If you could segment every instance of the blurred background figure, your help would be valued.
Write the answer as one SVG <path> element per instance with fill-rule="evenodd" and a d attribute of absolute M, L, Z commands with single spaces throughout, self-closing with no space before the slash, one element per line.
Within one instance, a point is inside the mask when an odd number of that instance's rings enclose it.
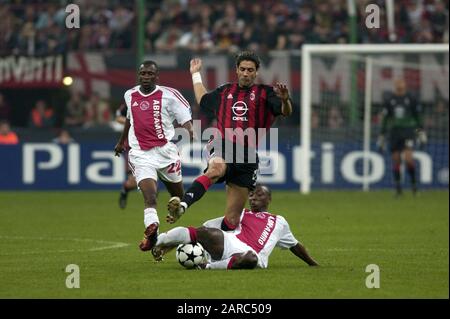
<path fill-rule="evenodd" d="M 90 97 L 85 106 L 85 114 L 84 127 L 87 128 L 100 125 L 107 125 L 111 120 L 111 112 L 108 103 L 100 97 L 100 95 L 95 91 Z"/>
<path fill-rule="evenodd" d="M 336 129 L 341 128 L 344 124 L 344 120 L 340 110 L 339 107 L 334 106 L 330 108 L 328 116 L 328 127 L 331 129 Z"/>
<path fill-rule="evenodd" d="M 65 144 L 74 143 L 75 141 L 71 136 L 68 130 L 65 129 L 61 129 L 58 134 L 52 141 L 53 142 L 59 144 Z"/>
<path fill-rule="evenodd" d="M 15 145 L 19 143 L 19 139 L 16 133 L 12 131 L 11 130 L 9 123 L 5 120 L 0 120 L 0 144 L 5 145 Z"/>
<path fill-rule="evenodd" d="M 3 94 L 1 92 L 0 94 L 0 120 L 3 120 L 10 121 L 11 112 L 11 108 L 9 104 L 7 103 Z"/>
<path fill-rule="evenodd" d="M 30 114 L 29 121 L 29 127 L 34 128 L 53 128 L 55 119 L 54 112 L 52 108 L 47 106 L 46 102 L 43 100 L 38 100 L 35 106 L 32 110 Z"/>
<path fill-rule="evenodd" d="M 80 92 L 76 91 L 71 91 L 71 95 L 69 100 L 66 105 L 64 124 L 68 127 L 77 127 L 82 126 L 85 120 L 85 113 L 86 111 L 85 106 L 85 102 Z"/>

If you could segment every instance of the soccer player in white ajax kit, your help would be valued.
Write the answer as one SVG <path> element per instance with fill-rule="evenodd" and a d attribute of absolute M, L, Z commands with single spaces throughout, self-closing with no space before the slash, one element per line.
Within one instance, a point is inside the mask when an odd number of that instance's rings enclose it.
<path fill-rule="evenodd" d="M 127 91 L 124 95 L 125 102 L 127 107 L 127 117 L 123 131 L 115 149 L 116 157 L 124 151 L 125 143 L 127 136 L 130 149 L 129 154 L 129 164 L 137 183 L 144 197 L 144 239 L 140 242 L 139 246 L 142 251 L 148 251 L 156 242 L 160 222 L 157 213 L 157 181 L 159 177 L 165 185 L 171 196 L 183 196 L 184 191 L 182 183 L 181 162 L 177 146 L 171 141 L 175 133 L 173 122 L 175 121 L 189 132 L 191 139 L 193 135 L 191 112 L 190 105 L 178 91 L 172 88 L 156 85 L 159 73 L 157 64 L 153 61 L 144 61 L 138 69 L 138 77 L 139 85 Z"/>
<path fill-rule="evenodd" d="M 318 266 L 317 262 L 310 256 L 305 248 L 293 235 L 285 218 L 279 215 L 273 215 L 267 211 L 271 200 L 271 192 L 269 188 L 258 184 L 253 192 L 248 193 L 251 210 L 244 209 L 241 215 L 241 221 L 234 232 L 226 232 L 220 229 L 223 217 L 208 221 L 200 228 L 188 227 L 177 227 L 159 235 L 153 253 L 157 260 L 162 260 L 162 256 L 170 250 L 180 244 L 199 242 L 207 252 L 207 260 L 198 268 L 207 269 L 239 269 L 268 268 L 269 256 L 276 246 L 285 249 L 290 249 L 291 252 L 311 266 Z"/>

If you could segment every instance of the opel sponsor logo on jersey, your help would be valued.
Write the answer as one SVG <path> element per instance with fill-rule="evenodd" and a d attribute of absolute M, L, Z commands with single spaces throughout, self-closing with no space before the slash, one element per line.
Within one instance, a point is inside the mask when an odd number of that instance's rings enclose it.
<path fill-rule="evenodd" d="M 247 117 L 243 116 L 247 114 L 248 108 L 245 102 L 241 101 L 238 101 L 233 104 L 232 109 L 234 115 L 232 119 L 236 121 L 248 121 Z"/>
<path fill-rule="evenodd" d="M 141 101 L 139 105 L 140 109 L 143 111 L 147 110 L 148 108 L 149 110 L 150 104 L 146 101 Z"/>

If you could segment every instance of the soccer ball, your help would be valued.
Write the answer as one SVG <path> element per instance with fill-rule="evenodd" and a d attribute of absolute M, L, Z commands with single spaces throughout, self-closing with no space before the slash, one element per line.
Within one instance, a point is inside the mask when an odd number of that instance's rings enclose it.
<path fill-rule="evenodd" d="M 205 250 L 199 242 L 194 244 L 182 244 L 177 247 L 176 252 L 176 258 L 179 263 L 184 267 L 190 269 L 194 268 L 196 266 L 205 261 Z"/>

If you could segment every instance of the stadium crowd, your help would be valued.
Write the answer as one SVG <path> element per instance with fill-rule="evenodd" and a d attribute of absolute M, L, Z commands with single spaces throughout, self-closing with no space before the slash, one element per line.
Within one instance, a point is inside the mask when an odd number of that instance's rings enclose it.
<path fill-rule="evenodd" d="M 257 51 L 299 49 L 305 43 L 349 43 L 347 0 L 275 0 L 249 1 L 175 0 L 153 0 L 146 2 L 145 43 L 146 52 L 172 52 L 176 50 L 188 50 L 196 52 L 236 52 L 241 49 L 251 49 Z M 78 50 L 122 50 L 131 49 L 135 46 L 136 12 L 133 2 L 122 0 L 100 0 L 94 1 L 78 0 L 70 2 L 79 5 L 81 16 L 81 30 L 66 30 L 65 25 L 65 8 L 67 1 L 54 2 L 34 0 L 19 0 L 12 3 L 1 1 L 0 14 L 0 55 L 13 54 L 41 55 Z M 400 0 L 395 2 L 397 43 L 431 43 L 448 42 L 448 1 L 440 0 Z M 356 1 L 358 9 L 357 43 L 378 43 L 393 42 L 389 39 L 385 22 L 385 7 L 384 0 L 369 1 Z M 381 14 L 381 28 L 368 30 L 364 26 L 366 14 L 365 9 L 368 3 L 378 3 Z"/>
<path fill-rule="evenodd" d="M 196 54 L 232 54 L 246 48 L 264 54 L 271 50 L 299 50 L 304 43 L 348 43 L 350 38 L 349 21 L 346 0 L 272 0 L 250 1 L 182 0 L 154 0 L 145 2 L 145 53 L 192 52 Z M 77 51 L 117 52 L 134 50 L 136 46 L 136 2 L 123 0 L 76 0 L 72 1 L 18 0 L 14 1 L 0 0 L 0 56 L 15 55 L 29 55 L 40 56 Z M 397 0 L 395 7 L 396 43 L 435 43 L 448 42 L 448 0 Z M 56 126 L 89 128 L 107 125 L 114 120 L 115 104 L 110 101 L 103 100 L 96 95 L 82 96 L 77 92 L 71 92 L 71 97 L 63 108 L 64 114 L 58 116 L 59 120 L 55 121 L 55 115 L 61 108 L 52 111 L 52 105 L 35 107 L 29 116 L 28 127 L 48 127 Z M 387 31 L 384 0 L 357 0 L 357 43 L 382 43 L 393 42 Z M 326 126 L 335 129 L 345 126 L 345 115 L 337 105 L 324 115 L 313 110 L 313 128 Z M 80 29 L 67 30 L 65 26 L 65 6 L 70 3 L 79 4 L 81 16 Z M 381 28 L 368 30 L 364 25 L 366 15 L 365 8 L 369 3 L 379 4 L 381 12 Z M 1 118 L 10 122 L 10 102 L 0 94 Z M 32 102 L 33 106 L 44 103 L 37 100 Z M 434 121 L 430 118 L 427 123 L 431 126 Z M 39 112 L 39 108 L 47 110 Z"/>

